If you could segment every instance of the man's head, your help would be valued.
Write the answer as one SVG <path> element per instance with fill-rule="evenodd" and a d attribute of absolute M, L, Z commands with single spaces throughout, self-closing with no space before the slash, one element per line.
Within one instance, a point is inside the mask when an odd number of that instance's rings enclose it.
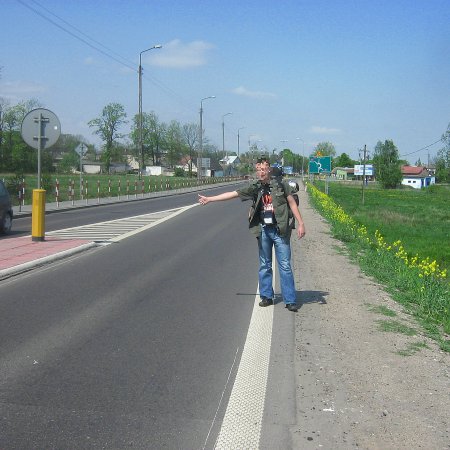
<path fill-rule="evenodd" d="M 264 182 L 269 181 L 270 181 L 270 164 L 269 159 L 265 157 L 260 157 L 262 158 L 257 159 L 255 167 L 257 179 Z"/>

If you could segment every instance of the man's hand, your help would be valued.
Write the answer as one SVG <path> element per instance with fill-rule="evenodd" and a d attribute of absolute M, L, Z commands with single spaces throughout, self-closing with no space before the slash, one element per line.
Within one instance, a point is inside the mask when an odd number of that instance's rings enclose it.
<path fill-rule="evenodd" d="M 298 224 L 297 229 L 297 233 L 298 239 L 300 239 L 305 236 L 306 233 L 304 223 L 302 222 Z"/>
<path fill-rule="evenodd" d="M 205 196 L 198 194 L 198 200 L 201 205 L 205 205 L 210 202 L 224 201 L 236 198 L 238 197 L 238 192 L 236 191 L 228 191 L 230 192 L 225 192 L 221 194 L 219 194 L 215 196 Z"/>
<path fill-rule="evenodd" d="M 198 194 L 198 201 L 201 205 L 205 205 L 209 202 L 209 198 L 206 196 L 205 196 Z"/>
<path fill-rule="evenodd" d="M 287 198 L 288 203 L 294 217 L 295 218 L 298 225 L 297 228 L 297 235 L 298 239 L 300 239 L 305 236 L 306 233 L 304 223 L 297 205 L 292 195 L 288 195 Z"/>

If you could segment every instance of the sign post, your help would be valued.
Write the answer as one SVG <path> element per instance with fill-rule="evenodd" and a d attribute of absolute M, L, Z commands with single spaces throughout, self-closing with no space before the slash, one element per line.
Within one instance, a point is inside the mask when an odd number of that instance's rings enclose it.
<path fill-rule="evenodd" d="M 25 142 L 32 147 L 38 150 L 37 160 L 38 164 L 37 190 L 33 190 L 32 217 L 32 241 L 43 241 L 45 238 L 45 190 L 41 188 L 41 151 L 48 148 L 56 143 L 61 133 L 61 128 L 59 120 L 55 114 L 49 110 L 40 108 L 31 111 L 23 118 L 21 129 L 21 135 Z"/>
<path fill-rule="evenodd" d="M 309 172 L 311 173 L 315 173 L 319 174 L 324 173 L 330 173 L 331 171 L 331 156 L 326 156 L 324 157 L 310 157 L 309 166 Z"/>
<path fill-rule="evenodd" d="M 310 157 L 309 166 L 309 174 L 326 174 L 325 183 L 325 193 L 328 194 L 329 175 L 331 172 L 331 156 L 326 156 L 322 157 Z"/>

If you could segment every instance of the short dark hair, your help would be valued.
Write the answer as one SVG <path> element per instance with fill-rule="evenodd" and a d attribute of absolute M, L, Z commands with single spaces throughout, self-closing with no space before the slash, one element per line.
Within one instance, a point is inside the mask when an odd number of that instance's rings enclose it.
<path fill-rule="evenodd" d="M 269 164 L 270 164 L 270 161 L 268 157 L 263 156 L 259 158 L 256 161 L 257 164 L 265 162 Z"/>

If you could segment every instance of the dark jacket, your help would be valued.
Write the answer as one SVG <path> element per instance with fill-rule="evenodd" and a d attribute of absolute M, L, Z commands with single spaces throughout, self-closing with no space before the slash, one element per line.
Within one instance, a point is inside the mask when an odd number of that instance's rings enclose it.
<path fill-rule="evenodd" d="M 275 217 L 280 236 L 288 236 L 294 226 L 290 214 L 290 208 L 286 197 L 291 194 L 291 188 L 288 183 L 283 182 L 273 179 L 269 182 L 270 186 Z M 260 219 L 259 215 L 262 192 L 262 187 L 263 183 L 259 180 L 251 183 L 247 186 L 237 191 L 242 201 L 250 200 L 254 201 L 249 213 L 249 227 L 251 232 L 257 236 L 260 234 Z"/>

